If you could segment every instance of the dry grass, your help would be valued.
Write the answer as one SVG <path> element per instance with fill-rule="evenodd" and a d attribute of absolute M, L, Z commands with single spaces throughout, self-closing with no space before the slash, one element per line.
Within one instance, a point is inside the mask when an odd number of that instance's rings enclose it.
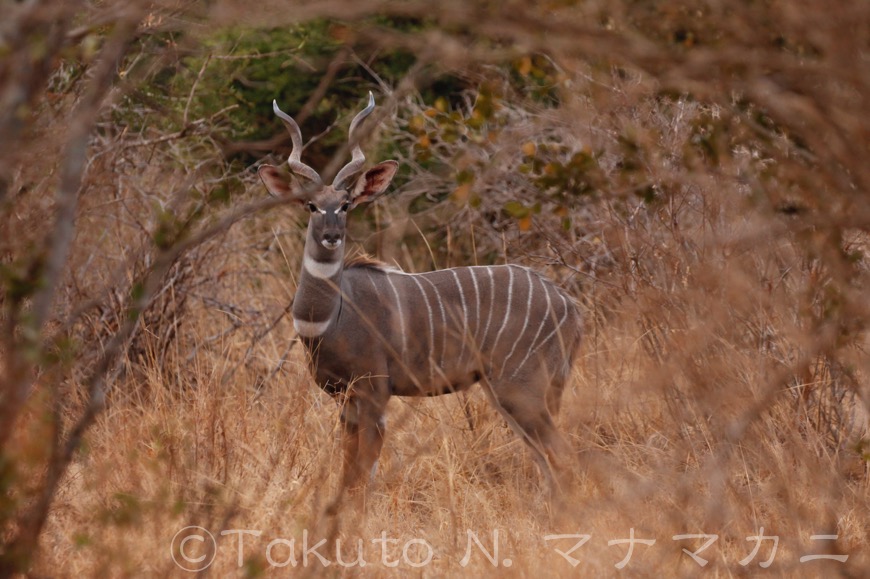
<path fill-rule="evenodd" d="M 137 360 L 127 359 L 128 374 L 114 385 L 110 405 L 87 436 L 87 445 L 65 481 L 51 515 L 35 572 L 75 575 L 183 575 L 169 556 L 173 535 L 188 524 L 206 528 L 218 538 L 212 572 L 222 576 L 272 570 L 266 549 L 275 538 L 295 541 L 296 572 L 322 573 L 316 556 L 303 567 L 302 540 L 340 539 L 343 561 L 356 561 L 356 540 L 364 540 L 365 575 L 534 575 L 611 574 L 626 550 L 607 541 L 636 537 L 657 540 L 651 548 L 638 544 L 627 569 L 639 575 L 694 574 L 701 568 L 679 549 L 698 549 L 702 539 L 672 540 L 679 534 L 715 534 L 720 537 L 703 555 L 713 576 L 750 573 L 739 564 L 755 544 L 746 540 L 761 529 L 780 540 L 770 572 L 783 576 L 851 573 L 868 566 L 868 468 L 854 448 L 864 431 L 854 390 L 845 389 L 842 374 L 816 350 L 801 310 L 810 306 L 817 268 L 804 262 L 793 244 L 746 218 L 739 204 L 709 193 L 706 206 L 718 205 L 716 225 L 685 196 L 680 211 L 682 244 L 673 244 L 668 221 L 652 210 L 641 229 L 605 215 L 600 236 L 611 254 L 627 254 L 640 245 L 647 256 L 632 266 L 619 261 L 600 283 L 583 283 L 587 308 L 587 341 L 558 422 L 577 453 L 569 460 L 574 482 L 561 500 L 549 507 L 541 477 L 521 444 L 476 390 L 470 395 L 390 402 L 388 437 L 378 476 L 361 516 L 353 503 L 342 503 L 335 518 L 326 513 L 336 491 L 340 454 L 336 405 L 310 382 L 299 345 L 291 349 L 291 326 L 282 318 L 271 332 L 263 334 L 291 297 L 301 246 L 292 211 L 282 209 L 229 231 L 206 255 L 180 331 L 168 354 L 159 329 L 143 324 Z M 511 567 L 494 566 L 473 542 L 470 563 L 463 565 L 471 530 L 491 550 L 497 529 L 501 559 L 511 559 Z M 553 534 L 592 535 L 573 555 L 580 561 L 576 569 L 555 550 L 566 552 L 580 539 L 544 539 Z M 361 573 L 338 565 L 332 542 L 320 548 L 336 576 Z M 866 360 L 857 349 L 837 363 L 854 365 L 856 377 L 867 375 Z M 848 561 L 799 562 L 800 556 L 822 552 L 847 554 Z M 257 530 L 260 536 L 245 536 L 241 570 L 237 535 L 219 536 L 220 530 Z M 290 555 L 285 543 L 268 552 L 279 564 Z M 381 533 L 387 533 L 386 561 L 400 561 L 396 569 L 383 564 Z M 427 556 L 423 540 L 435 554 L 419 571 L 410 566 Z M 836 543 L 809 540 L 812 534 L 838 534 Z M 747 570 L 768 558 L 767 542 Z M 800 383 L 791 378 L 795 367 L 806 370 Z M 188 543 L 187 554 L 196 557 L 200 543 Z"/>
<path fill-rule="evenodd" d="M 189 576 L 174 560 L 186 526 L 200 526 L 216 538 L 215 549 L 193 539 L 184 546 L 187 557 L 215 556 L 207 571 L 219 577 L 289 574 L 345 576 L 614 575 L 630 532 L 639 540 L 624 571 L 639 576 L 679 575 L 749 576 L 771 555 L 769 540 L 745 566 L 757 533 L 779 537 L 775 558 L 765 572 L 777 576 L 864 576 L 870 567 L 870 478 L 867 304 L 870 237 L 841 195 L 831 202 L 802 178 L 814 171 L 782 130 L 758 148 L 745 147 L 755 113 L 690 98 L 661 98 L 649 77 L 588 67 L 555 39 L 565 68 L 560 106 L 547 106 L 505 87 L 493 117 L 458 141 L 441 138 L 456 127 L 415 97 L 397 94 L 394 120 L 381 133 L 412 173 L 408 183 L 357 220 L 354 243 L 412 271 L 490 260 L 528 263 L 559 281 L 580 303 L 586 318 L 586 340 L 557 422 L 575 452 L 566 461 L 571 485 L 552 503 L 531 457 L 480 393 L 390 401 L 387 439 L 375 483 L 364 500 L 336 499 L 340 456 L 337 405 L 313 384 L 286 314 L 301 256 L 300 216 L 284 206 L 257 213 L 176 254 L 107 377 L 107 401 L 61 480 L 30 571 L 32 576 Z M 91 142 L 68 263 L 44 332 L 45 350 L 63 357 L 60 337 L 71 340 L 72 361 L 34 364 L 34 382 L 1 458 L 17 467 L 15 489 L 0 489 L 24 506 L 34 503 L 56 443 L 89 404 L 89 374 L 135 308 L 137 290 L 166 252 L 157 239 L 170 215 L 186 215 L 201 203 L 203 227 L 264 193 L 250 173 L 228 174 L 208 136 L 151 134 L 146 121 L 141 136 L 115 130 L 107 114 Z M 21 264 L 41 242 L 62 139 L 44 139 L 54 121 L 42 119 L 27 137 L 47 152 L 30 164 L 18 159 L 4 210 L 11 218 L 0 251 L 4 264 Z M 596 193 L 570 200 L 542 189 L 526 166 L 534 155 L 557 165 L 592 150 L 596 167 L 587 171 Z M 699 152 L 699 133 L 715 140 L 720 122 L 728 137 L 715 164 Z M 542 204 L 527 223 L 501 210 L 507 201 Z M 21 331 L 15 327 L 0 345 L 7 378 Z M 20 523 L 0 505 L 0 539 L 8 542 Z M 423 187 L 434 199 L 408 219 L 408 206 Z M 685 551 L 700 549 L 704 533 L 718 539 L 699 555 L 708 561 L 703 569 Z M 490 83 L 509 85 L 505 73 L 474 69 Z M 799 561 L 811 553 L 848 556 L 847 561 Z M 468 169 L 476 178 L 457 194 L 456 172 Z M 227 182 L 234 184 L 227 204 L 209 196 Z M 317 551 L 332 562 L 328 568 L 302 548 L 324 541 Z M 474 115 L 471 96 L 457 109 L 463 123 Z M 341 565 L 355 560 L 361 539 L 365 568 Z M 570 204 L 571 223 L 563 227 L 564 204 Z M 497 532 L 499 557 L 488 560 Z M 589 542 L 563 557 L 586 534 Z M 628 160 L 640 168 L 627 176 Z M 296 565 L 277 568 L 293 555 Z"/>
<path fill-rule="evenodd" d="M 733 356 L 726 362 L 741 379 L 701 398 L 677 393 L 662 374 L 631 335 L 612 329 L 587 345 L 584 364 L 566 397 L 560 422 L 578 452 L 571 462 L 576 481 L 553 512 L 547 508 L 538 473 L 520 444 L 475 392 L 467 401 L 472 429 L 457 397 L 420 401 L 393 401 L 389 417 L 391 429 L 376 485 L 368 499 L 366 517 L 360 521 L 350 507 L 340 510 L 338 535 L 347 546 L 362 537 L 368 575 L 408 574 L 408 563 L 394 570 L 382 565 L 380 545 L 372 542 L 384 533 L 399 541 L 388 549 L 390 562 L 400 558 L 399 546 L 416 539 L 426 540 L 436 554 L 422 574 L 502 574 L 477 549 L 468 568 L 461 565 L 471 529 L 490 547 L 493 531 L 498 530 L 502 556 L 514 561 L 509 571 L 523 577 L 539 574 L 609 573 L 624 551 L 606 546 L 609 540 L 627 538 L 632 527 L 640 538 L 656 538 L 653 548 L 639 547 L 629 568 L 641 574 L 657 574 L 663 569 L 689 574 L 696 569 L 670 537 L 679 534 L 719 534 L 719 541 L 705 554 L 716 576 L 737 572 L 759 527 L 781 538 L 772 572 L 785 576 L 840 572 L 842 564 L 829 561 L 800 565 L 797 558 L 821 549 L 808 541 L 811 534 L 838 533 L 837 551 L 850 555 L 848 570 L 867 567 L 867 481 L 862 465 L 849 452 L 833 450 L 822 434 L 807 429 L 800 404 L 783 396 L 731 445 L 722 442 L 723 430 L 740 420 L 747 402 L 761 398 L 758 374 L 749 369 L 764 361 Z M 325 509 L 336 489 L 339 455 L 335 404 L 311 385 L 297 351 L 261 397 L 253 393 L 254 373 L 241 371 L 224 384 L 220 367 L 195 358 L 170 390 L 163 376 L 147 376 L 142 387 L 150 394 L 136 404 L 114 404 L 91 431 L 86 452 L 74 466 L 60 494 L 44 537 L 37 573 L 59 570 L 72 576 L 180 574 L 168 556 L 171 539 L 180 528 L 194 524 L 210 530 L 247 529 L 262 531 L 261 537 L 245 537 L 245 568 L 269 568 L 265 550 L 272 539 L 295 539 L 298 548 L 305 532 L 316 540 L 335 536 Z M 239 574 L 235 537 L 220 537 L 212 573 Z M 582 562 L 573 569 L 553 549 L 568 550 L 573 541 L 544 541 L 545 534 L 592 534 L 592 540 L 574 555 Z M 279 358 L 283 340 L 278 336 L 261 353 L 272 364 Z M 731 416 L 714 418 L 704 406 L 732 407 Z M 289 551 L 277 545 L 272 560 L 284 561 Z M 222 352 L 241 351 L 245 344 L 225 343 Z M 335 561 L 331 546 L 320 550 Z M 344 559 L 354 561 L 354 549 Z"/>

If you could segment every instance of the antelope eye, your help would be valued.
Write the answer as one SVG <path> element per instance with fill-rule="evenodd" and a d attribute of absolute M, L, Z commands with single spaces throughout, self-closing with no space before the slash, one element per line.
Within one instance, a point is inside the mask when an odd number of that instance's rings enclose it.
<path fill-rule="evenodd" d="M 342 212 L 346 212 L 349 210 L 350 206 L 350 202 L 345 202 L 340 206 L 339 211 Z"/>
<path fill-rule="evenodd" d="M 318 208 L 312 203 L 310 201 L 307 205 L 308 210 L 312 213 L 314 213 L 318 212 Z"/>

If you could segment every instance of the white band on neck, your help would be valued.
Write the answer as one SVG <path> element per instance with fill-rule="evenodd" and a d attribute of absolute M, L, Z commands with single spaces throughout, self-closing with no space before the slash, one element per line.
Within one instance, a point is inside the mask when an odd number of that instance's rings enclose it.
<path fill-rule="evenodd" d="M 312 322 L 294 318 L 293 321 L 295 329 L 299 335 L 308 338 L 312 338 L 320 336 L 327 330 L 332 320 L 331 319 L 321 322 Z"/>

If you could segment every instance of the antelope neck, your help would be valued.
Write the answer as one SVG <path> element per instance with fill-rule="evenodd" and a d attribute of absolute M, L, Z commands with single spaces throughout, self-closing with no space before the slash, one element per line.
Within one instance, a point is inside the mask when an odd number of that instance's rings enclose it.
<path fill-rule="evenodd" d="M 304 249 L 303 263 L 293 307 L 294 326 L 298 334 L 305 338 L 316 338 L 325 333 L 334 321 L 340 309 L 341 299 L 340 284 L 343 267 L 344 251 L 343 243 L 333 250 L 329 250 L 316 241 L 309 228 Z"/>

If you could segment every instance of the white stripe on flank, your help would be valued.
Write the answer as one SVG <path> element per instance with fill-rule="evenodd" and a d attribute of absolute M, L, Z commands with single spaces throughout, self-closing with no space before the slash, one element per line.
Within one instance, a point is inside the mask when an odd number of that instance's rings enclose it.
<path fill-rule="evenodd" d="M 379 287 L 377 283 L 375 283 L 375 276 L 368 274 L 366 277 L 368 278 L 371 285 L 374 291 L 375 295 L 380 295 L 383 290 L 383 289 Z M 377 270 L 375 271 L 379 271 L 381 270 Z"/>
<path fill-rule="evenodd" d="M 435 291 L 442 317 L 442 348 L 439 357 L 439 368 L 443 368 L 444 364 L 444 355 L 446 351 L 447 341 L 447 322 L 445 309 L 438 289 L 430 279 L 426 276 L 421 275 L 420 277 L 430 285 Z M 433 345 L 433 352 L 434 350 L 434 343 Z"/>
<path fill-rule="evenodd" d="M 341 259 L 334 262 L 321 262 L 314 259 L 305 252 L 303 260 L 303 267 L 311 276 L 321 279 L 327 279 L 332 277 L 338 273 L 342 268 L 343 264 Z"/>
<path fill-rule="evenodd" d="M 517 336 L 509 352 L 503 361 L 499 376 L 503 375 L 505 367 L 510 361 L 516 349 L 526 332 L 530 316 L 533 293 L 533 288 L 531 274 L 529 269 L 524 268 L 527 274 L 528 286 L 528 292 L 527 309 L 521 331 L 517 332 Z"/>
<path fill-rule="evenodd" d="M 411 276 L 411 278 L 415 283 L 423 296 L 426 306 L 428 314 L 428 324 L 430 340 L 429 341 L 429 366 L 430 380 L 434 375 L 434 361 L 432 357 L 432 353 L 434 350 L 434 322 L 432 309 L 426 293 L 421 284 L 416 276 Z"/>
<path fill-rule="evenodd" d="M 450 269 L 456 283 L 458 289 L 462 307 L 463 317 L 462 323 L 459 328 L 461 333 L 460 337 L 461 345 L 461 350 L 458 358 L 456 362 L 458 366 L 460 364 L 464 355 L 468 324 L 468 315 L 464 292 L 455 269 Z"/>
<path fill-rule="evenodd" d="M 402 340 L 402 349 L 401 353 L 403 360 L 407 351 L 406 334 L 406 329 L 403 312 L 399 295 L 390 274 L 384 274 L 391 288 L 396 299 L 396 305 L 399 316 L 400 326 L 400 332 Z"/>
<path fill-rule="evenodd" d="M 293 320 L 294 327 L 299 335 L 308 338 L 312 338 L 320 336 L 326 331 L 331 323 L 331 319 L 321 322 L 312 322 L 295 318 Z"/>
<path fill-rule="evenodd" d="M 475 350 L 479 350 L 477 336 L 480 324 L 480 297 L 478 283 L 476 279 L 476 270 L 469 268 L 468 270 L 472 279 L 475 292 L 475 326 L 472 335 L 473 342 L 472 346 Z M 479 351 L 475 353 L 479 354 Z"/>
<path fill-rule="evenodd" d="M 539 336 L 551 315 L 551 309 L 552 303 L 550 297 L 550 293 L 543 279 L 539 277 L 538 278 L 544 290 L 546 300 L 546 304 L 545 312 L 540 323 L 537 331 L 528 346 L 526 355 L 520 363 L 515 369 L 510 378 L 513 379 L 519 371 L 525 364 L 531 356 L 532 351 Z"/>
<path fill-rule="evenodd" d="M 506 326 L 508 321 L 511 317 L 511 308 L 513 289 L 513 267 L 508 266 L 509 281 L 508 290 L 508 300 L 504 315 L 504 319 L 490 350 L 495 353 L 498 341 Z"/>
<path fill-rule="evenodd" d="M 570 309 L 570 307 L 565 296 L 561 292 L 557 292 L 562 300 L 563 304 L 565 307 L 565 311 L 555 328 L 543 339 L 540 344 L 532 349 L 531 354 L 532 355 L 542 347 L 560 330 L 563 323 L 568 316 Z"/>
<path fill-rule="evenodd" d="M 490 296 L 490 305 L 485 328 L 482 336 L 480 340 L 481 344 L 484 344 L 487 339 L 493 312 L 495 299 L 495 283 L 491 268 L 487 266 L 486 270 L 489 277 L 491 289 Z"/>

